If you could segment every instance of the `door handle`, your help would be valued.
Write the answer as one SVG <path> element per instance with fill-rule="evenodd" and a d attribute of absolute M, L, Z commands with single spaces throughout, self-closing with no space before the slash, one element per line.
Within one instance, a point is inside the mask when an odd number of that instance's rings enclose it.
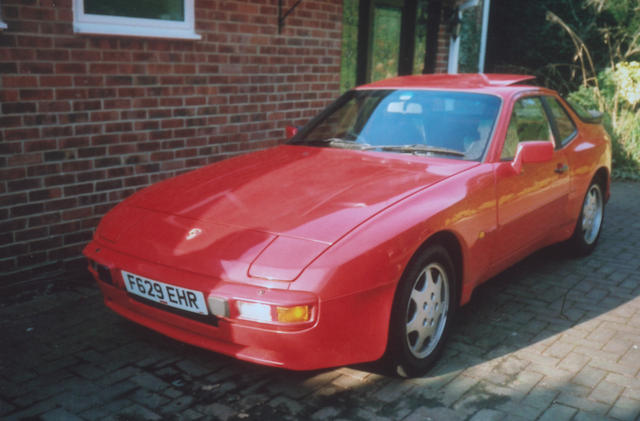
<path fill-rule="evenodd" d="M 569 168 L 567 164 L 563 164 L 559 163 L 554 171 L 559 174 L 561 174 L 567 171 L 568 171 Z"/>

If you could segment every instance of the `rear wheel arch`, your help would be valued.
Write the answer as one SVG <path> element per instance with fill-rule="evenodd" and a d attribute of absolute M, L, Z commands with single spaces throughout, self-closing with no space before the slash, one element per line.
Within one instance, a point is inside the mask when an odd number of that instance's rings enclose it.
<path fill-rule="evenodd" d="M 610 178 L 608 169 L 605 167 L 600 167 L 596 172 L 592 180 L 593 181 L 598 181 L 603 191 L 603 194 L 606 202 L 609 196 L 610 183 L 609 178 Z"/>
<path fill-rule="evenodd" d="M 566 243 L 571 254 L 580 257 L 590 254 L 595 248 L 601 233 L 606 203 L 610 186 L 607 169 L 601 167 L 591 179 L 581 202 L 580 212 L 579 212 L 574 230 L 572 235 Z"/>

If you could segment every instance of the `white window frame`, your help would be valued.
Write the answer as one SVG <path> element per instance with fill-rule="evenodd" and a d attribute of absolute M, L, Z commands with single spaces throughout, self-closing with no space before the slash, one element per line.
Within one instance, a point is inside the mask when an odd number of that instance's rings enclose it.
<path fill-rule="evenodd" d="M 173 21 L 157 19 L 138 18 L 103 15 L 84 13 L 84 0 L 73 0 L 74 22 L 73 28 L 75 33 L 115 35 L 185 39 L 201 39 L 200 35 L 195 32 L 194 0 L 184 0 L 184 21 Z"/>
<path fill-rule="evenodd" d="M 484 73 L 486 50 L 490 5 L 491 0 L 484 0 L 482 14 L 482 24 L 480 46 L 478 58 L 478 73 Z M 456 36 L 451 36 L 450 41 L 448 63 L 448 73 L 453 74 L 457 74 L 458 70 L 460 46 L 460 35 Z M 462 21 L 463 13 L 467 10 L 479 6 L 480 0 L 469 0 L 459 6 L 457 20 Z"/>

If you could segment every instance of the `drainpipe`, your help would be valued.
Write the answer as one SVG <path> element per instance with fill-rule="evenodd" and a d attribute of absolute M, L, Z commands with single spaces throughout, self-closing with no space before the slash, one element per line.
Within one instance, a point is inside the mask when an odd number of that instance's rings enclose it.
<path fill-rule="evenodd" d="M 458 7 L 451 19 L 454 20 L 451 26 L 451 33 L 448 66 L 448 73 L 453 74 L 458 74 L 458 68 L 460 41 L 459 32 L 463 14 L 463 12 L 470 8 L 478 6 L 480 0 L 469 0 Z M 484 15 L 483 17 L 483 28 L 484 26 Z M 485 5 L 485 10 L 489 10 L 486 7 Z"/>
<path fill-rule="evenodd" d="M 491 0 L 484 0 L 483 7 L 482 29 L 481 36 L 481 40 L 478 65 L 478 71 L 483 74 L 485 70 L 485 61 L 488 29 L 489 21 L 490 4 Z"/>

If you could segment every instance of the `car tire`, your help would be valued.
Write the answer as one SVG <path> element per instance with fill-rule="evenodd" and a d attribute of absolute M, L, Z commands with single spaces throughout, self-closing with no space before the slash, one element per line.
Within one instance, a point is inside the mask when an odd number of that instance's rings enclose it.
<path fill-rule="evenodd" d="M 574 232 L 569 242 L 571 253 L 578 256 L 584 256 L 590 254 L 594 249 L 599 238 L 604 218 L 604 189 L 602 185 L 598 180 L 594 180 L 589 186 L 584 198 Z"/>
<path fill-rule="evenodd" d="M 456 272 L 451 257 L 445 248 L 439 245 L 431 245 L 415 256 L 407 267 L 399 283 L 394 300 L 390 322 L 389 341 L 387 349 L 387 361 L 394 374 L 403 377 L 414 377 L 423 375 L 431 368 L 441 353 L 450 329 L 457 304 Z"/>

